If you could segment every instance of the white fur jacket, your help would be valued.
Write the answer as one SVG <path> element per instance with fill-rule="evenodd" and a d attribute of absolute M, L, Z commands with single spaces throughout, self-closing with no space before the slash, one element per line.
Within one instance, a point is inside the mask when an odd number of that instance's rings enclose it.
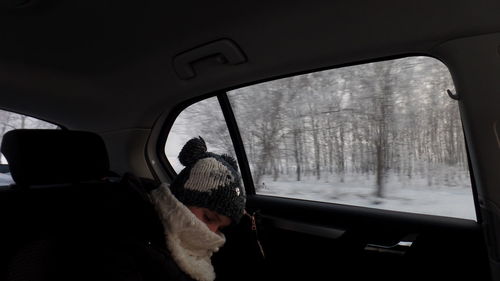
<path fill-rule="evenodd" d="M 167 184 L 163 184 L 158 188 L 151 192 L 151 199 L 158 213 L 165 230 L 165 234 L 166 244 L 171 253 L 173 259 L 182 271 L 189 275 L 192 278 L 199 281 L 213 281 L 215 278 L 215 273 L 211 261 L 211 257 L 213 253 L 218 251 L 220 247 L 224 245 L 225 241 L 225 236 L 221 233 L 215 233 L 209 230 L 205 223 L 200 220 L 183 204 L 174 197 Z"/>

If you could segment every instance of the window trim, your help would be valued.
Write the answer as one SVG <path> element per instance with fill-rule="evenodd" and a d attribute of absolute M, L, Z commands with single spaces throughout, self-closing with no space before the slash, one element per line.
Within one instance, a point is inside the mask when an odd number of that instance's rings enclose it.
<path fill-rule="evenodd" d="M 155 167 L 147 153 L 147 148 L 146 151 L 146 159 L 148 159 L 147 163 L 150 165 L 150 169 L 152 173 L 156 180 L 163 181 L 168 180 L 167 183 L 174 179 L 177 175 L 166 154 L 165 153 L 165 149 L 167 142 L 168 137 L 175 122 L 178 117 L 185 109 L 194 104 L 209 98 L 213 97 L 215 95 L 202 95 L 202 96 L 192 99 L 186 101 L 176 106 L 169 112 L 161 126 L 160 131 L 157 137 L 156 146 L 155 148 L 156 152 L 156 156 L 159 163 L 160 168 L 166 175 L 160 177 L 157 173 Z"/>
<path fill-rule="evenodd" d="M 254 85 L 291 77 L 322 71 L 337 69 L 359 65 L 406 58 L 418 56 L 423 56 L 434 59 L 442 63 L 448 70 L 455 85 L 455 78 L 453 74 L 453 69 L 441 58 L 434 54 L 424 53 L 408 53 L 404 54 L 387 56 L 367 60 L 363 60 L 322 67 L 290 72 L 290 73 L 268 77 L 261 79 L 224 88 L 183 102 L 178 105 L 173 107 L 164 120 L 159 133 L 157 141 L 157 153 L 158 159 L 169 180 L 173 179 L 177 174 L 173 168 L 164 152 L 168 136 L 177 117 L 188 107 L 206 99 L 217 97 L 230 135 L 240 168 L 247 195 L 259 197 L 274 197 L 271 195 L 262 195 L 256 193 L 251 171 L 241 135 L 227 92 Z M 465 130 L 465 126 L 463 110 L 463 100 L 458 100 L 460 119 L 463 131 L 464 142 L 468 163 L 468 169 L 470 178 L 476 217 L 476 222 L 480 223 L 482 219 L 480 208 L 479 195 L 472 166 L 470 151 Z M 320 203 L 343 205 L 369 209 L 371 207 L 325 202 Z M 406 213 L 403 211 L 380 209 L 375 208 L 374 210 L 382 210 L 387 212 Z M 414 215 L 421 215 L 442 217 L 439 215 L 435 215 L 415 213 L 408 213 Z M 309 201 L 305 199 L 277 197 L 283 199 Z M 454 219 L 453 217 L 445 217 L 447 218 Z M 152 171 L 156 171 L 153 167 Z"/>
<path fill-rule="evenodd" d="M 436 60 L 437 61 L 444 65 L 449 73 L 454 84 L 456 84 L 454 80 L 453 73 L 448 64 L 447 64 L 439 58 L 426 54 L 414 54 L 412 55 L 389 57 L 384 58 L 371 61 L 366 61 L 327 68 L 318 69 L 277 77 L 273 79 L 269 79 L 251 84 L 242 85 L 241 87 L 233 88 L 230 91 L 265 83 L 266 83 L 278 80 L 312 73 L 337 69 L 372 63 L 383 62 L 383 61 L 403 59 L 420 56 Z M 472 166 L 467 138 L 464 127 L 463 101 L 458 98 L 457 103 L 463 136 L 464 146 L 466 154 L 469 175 L 470 185 L 474 207 L 476 222 L 480 222 L 482 221 L 480 209 L 478 189 L 475 182 L 474 173 Z M 377 210 L 381 210 L 404 213 L 406 211 L 393 210 L 357 205 L 353 205 L 345 203 L 335 203 L 324 201 L 316 201 L 323 203 L 358 207 L 363 208 L 372 208 Z M 253 181 L 252 182 L 252 186 L 254 189 L 254 196 L 274 197 L 293 200 L 312 201 L 305 198 L 299 198 L 274 195 L 260 194 L 256 193 Z M 408 213 L 435 216 L 444 216 L 439 214 L 429 214 L 408 212 Z M 240 144 L 240 146 L 244 147 L 242 139 Z M 235 119 L 233 111 L 231 117 Z M 449 99 L 454 99 L 450 95 Z M 226 98 L 229 100 L 226 93 Z M 466 218 L 458 218 L 461 219 L 468 219 Z M 241 133 L 237 130 L 239 135 Z"/>
<path fill-rule="evenodd" d="M 233 147 L 235 151 L 242 176 L 242 179 L 244 183 L 245 189 L 248 195 L 255 195 L 256 193 L 252 175 L 244 145 L 231 104 L 228 97 L 226 92 L 218 94 L 217 97 L 224 117 L 233 143 Z"/>
<path fill-rule="evenodd" d="M 168 137 L 175 122 L 179 115 L 187 108 L 197 103 L 210 98 L 217 98 L 218 103 L 219 105 L 229 132 L 240 170 L 247 195 L 255 195 L 255 188 L 244 146 L 230 102 L 225 91 L 218 91 L 208 95 L 204 95 L 200 97 L 186 101 L 173 109 L 168 115 L 163 125 L 160 133 L 158 137 L 156 148 L 158 158 L 161 167 L 165 172 L 168 179 L 172 180 L 178 175 L 165 154 L 165 149 Z M 155 178 L 158 179 L 158 175 L 154 174 Z M 155 171 L 153 167 L 151 171 Z"/>

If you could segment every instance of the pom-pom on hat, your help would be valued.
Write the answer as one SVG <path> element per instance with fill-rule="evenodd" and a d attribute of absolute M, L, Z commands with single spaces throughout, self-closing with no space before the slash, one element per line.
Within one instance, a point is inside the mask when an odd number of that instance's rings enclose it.
<path fill-rule="evenodd" d="M 175 197 L 186 206 L 193 206 L 206 208 L 228 217 L 237 223 L 243 215 L 246 199 L 245 191 L 242 187 L 241 182 L 241 177 L 237 170 L 237 165 L 235 159 L 228 155 L 223 154 L 219 155 L 208 151 L 204 140 L 200 137 L 190 140 L 185 144 L 178 156 L 181 164 L 185 167 L 178 175 L 171 184 L 170 188 Z"/>

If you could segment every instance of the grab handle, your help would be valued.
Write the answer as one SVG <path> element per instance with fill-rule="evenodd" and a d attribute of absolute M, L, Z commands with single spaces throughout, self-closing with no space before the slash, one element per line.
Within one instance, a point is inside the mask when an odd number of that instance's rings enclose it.
<path fill-rule="evenodd" d="M 193 65 L 196 62 L 213 57 L 216 57 L 218 63 L 223 64 L 236 65 L 247 61 L 245 56 L 235 43 L 227 39 L 221 39 L 193 49 L 180 54 L 174 57 L 174 61 L 173 62 L 175 71 L 179 77 L 184 80 L 194 78 L 196 75 Z"/>

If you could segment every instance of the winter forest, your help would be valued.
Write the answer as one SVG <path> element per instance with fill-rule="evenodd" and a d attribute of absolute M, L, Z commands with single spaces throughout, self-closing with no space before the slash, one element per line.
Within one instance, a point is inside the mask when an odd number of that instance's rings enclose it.
<path fill-rule="evenodd" d="M 380 208 L 475 219 L 465 145 L 457 102 L 448 96 L 447 90 L 455 91 L 448 69 L 438 60 L 426 57 L 409 57 L 305 74 L 241 88 L 228 93 L 245 147 L 257 193 L 321 201 L 352 204 Z M 233 152 L 232 144 L 217 99 L 211 98 L 188 108 L 180 115 L 173 128 L 174 132 L 185 139 L 201 135 L 213 151 Z M 167 142 L 167 154 L 172 160 L 180 148 Z"/>

